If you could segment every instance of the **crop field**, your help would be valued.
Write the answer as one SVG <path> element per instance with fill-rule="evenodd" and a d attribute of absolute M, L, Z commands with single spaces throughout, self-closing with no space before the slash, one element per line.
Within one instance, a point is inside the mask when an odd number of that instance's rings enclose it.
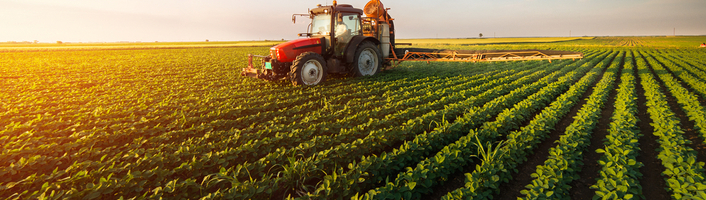
<path fill-rule="evenodd" d="M 241 68 L 246 67 L 247 54 L 267 54 L 269 47 L 243 47 L 223 46 L 216 48 L 195 44 L 199 48 L 143 48 L 127 46 L 116 49 L 77 49 L 64 48 L 27 51 L 6 45 L 0 55 L 0 199 L 399 199 L 706 199 L 706 107 L 706 48 L 698 48 L 706 37 L 599 37 L 565 41 L 470 45 L 463 43 L 431 42 L 421 47 L 460 49 L 535 49 L 579 51 L 586 57 L 580 60 L 526 61 L 482 63 L 408 62 L 374 76 L 358 78 L 335 77 L 316 87 L 294 87 L 288 82 L 266 82 L 239 75 Z"/>

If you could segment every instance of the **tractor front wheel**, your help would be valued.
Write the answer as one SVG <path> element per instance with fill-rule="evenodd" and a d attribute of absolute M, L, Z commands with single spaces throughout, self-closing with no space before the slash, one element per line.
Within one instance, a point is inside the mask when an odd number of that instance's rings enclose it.
<path fill-rule="evenodd" d="M 375 44 L 366 41 L 360 44 L 356 52 L 352 65 L 355 76 L 373 76 L 383 68 L 381 67 L 383 58 L 379 48 Z"/>
<path fill-rule="evenodd" d="M 291 67 L 290 74 L 290 79 L 293 85 L 316 85 L 321 83 L 325 81 L 327 75 L 327 71 L 326 64 L 323 57 L 317 53 L 311 52 L 305 52 L 296 57 Z"/>

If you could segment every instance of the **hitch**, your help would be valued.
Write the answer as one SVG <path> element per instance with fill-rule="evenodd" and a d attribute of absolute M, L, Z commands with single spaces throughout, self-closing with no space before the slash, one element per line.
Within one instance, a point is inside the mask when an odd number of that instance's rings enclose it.
<path fill-rule="evenodd" d="M 247 68 L 243 68 L 241 72 L 241 76 L 246 76 L 254 78 L 260 78 L 261 73 L 260 70 L 254 68 L 252 63 L 253 57 L 265 58 L 266 56 L 256 55 L 248 54 L 248 66 Z"/>
<path fill-rule="evenodd" d="M 254 78 L 261 79 L 269 81 L 281 80 L 287 78 L 289 73 L 282 73 L 278 74 L 273 71 L 271 66 L 272 60 L 267 56 L 256 55 L 248 54 L 248 68 L 243 68 L 241 72 L 241 76 L 246 76 Z M 254 68 L 252 63 L 253 57 L 263 58 L 262 59 L 261 69 Z"/>

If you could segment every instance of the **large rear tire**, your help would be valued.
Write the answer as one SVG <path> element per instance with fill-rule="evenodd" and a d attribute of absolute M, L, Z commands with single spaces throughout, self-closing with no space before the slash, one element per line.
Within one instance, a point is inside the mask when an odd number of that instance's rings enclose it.
<path fill-rule="evenodd" d="M 382 67 L 382 62 L 383 58 L 379 48 L 371 42 L 366 41 L 361 43 L 356 51 L 355 56 L 353 62 L 351 66 L 353 69 L 355 76 L 372 76 L 376 74 L 381 71 Z"/>
<path fill-rule="evenodd" d="M 323 57 L 317 53 L 311 52 L 306 52 L 297 56 L 292 65 L 290 71 L 290 79 L 293 85 L 317 85 L 325 81 L 327 75 L 327 71 L 326 64 Z"/>

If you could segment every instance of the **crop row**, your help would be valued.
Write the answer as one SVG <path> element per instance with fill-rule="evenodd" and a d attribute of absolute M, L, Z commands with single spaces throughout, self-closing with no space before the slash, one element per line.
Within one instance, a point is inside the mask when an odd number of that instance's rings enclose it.
<path fill-rule="evenodd" d="M 614 81 L 620 66 L 620 62 L 614 62 L 595 88 L 588 100 L 577 113 L 572 124 L 567 127 L 565 133 L 559 137 L 557 146 L 549 149 L 549 157 L 545 160 L 544 165 L 537 166 L 536 173 L 532 173 L 531 177 L 535 178 L 530 185 L 524 186 L 528 189 L 520 192 L 525 195 L 524 199 L 541 198 L 557 198 L 561 199 L 569 196 L 568 192 L 570 188 L 569 184 L 573 181 L 579 179 L 578 173 L 583 165 L 582 159 L 584 150 L 590 145 L 591 134 L 597 123 L 601 112 L 610 90 L 612 90 Z"/>
<path fill-rule="evenodd" d="M 706 189 L 706 185 L 703 184 L 704 178 L 704 162 L 696 162 L 696 152 L 691 148 L 686 145 L 692 142 L 682 136 L 684 132 L 680 126 L 679 120 L 671 110 L 667 102 L 666 96 L 660 90 L 660 86 L 650 71 L 648 65 L 645 60 L 635 55 L 640 82 L 645 92 L 648 107 L 647 111 L 653 121 L 652 125 L 654 129 L 653 134 L 659 138 L 658 142 L 660 145 L 658 158 L 661 160 L 665 170 L 662 174 L 666 176 L 667 185 L 672 197 L 676 199 L 689 198 L 698 195 L 696 191 L 702 190 Z"/>
<path fill-rule="evenodd" d="M 683 72 L 681 68 L 673 63 L 659 57 L 660 62 L 656 60 L 648 54 L 642 53 L 655 73 L 664 84 L 671 95 L 675 98 L 682 109 L 687 115 L 689 120 L 694 122 L 694 129 L 700 133 L 701 138 L 706 138 L 706 109 L 699 103 L 698 96 L 681 86 L 681 83 L 671 75 L 669 71 L 662 66 L 666 66 L 670 71 L 683 80 L 696 90 L 706 90 L 706 83 L 692 78 L 688 73 Z"/>
<path fill-rule="evenodd" d="M 389 154 L 383 153 L 380 157 L 372 156 L 367 159 L 373 158 L 384 161 L 381 166 L 377 165 L 367 166 L 367 163 L 359 163 L 360 169 L 351 170 L 347 173 L 339 175 L 341 180 L 328 181 L 324 180 L 324 185 L 319 188 L 319 191 L 327 190 L 338 191 L 336 190 L 355 191 L 359 190 L 361 183 L 353 185 L 349 182 L 345 181 L 347 177 L 353 176 L 353 178 L 361 176 L 372 176 L 378 184 L 384 180 L 386 176 L 394 175 L 397 171 L 404 174 L 404 166 L 415 166 L 414 164 L 420 162 L 419 156 L 429 155 L 429 151 L 433 152 L 441 150 L 447 144 L 457 140 L 460 137 L 466 134 L 464 130 L 472 129 L 475 125 L 489 119 L 485 113 L 492 110 L 491 108 L 505 104 L 503 101 L 507 101 L 516 97 L 521 98 L 521 96 L 515 96 L 523 93 L 519 91 L 527 90 L 523 88 L 519 88 L 511 93 L 486 104 L 483 108 L 469 110 L 465 116 L 453 123 L 449 123 L 443 127 L 430 132 L 419 135 L 413 140 L 406 143 L 396 152 Z M 400 162 L 404 164 L 394 165 L 393 158 L 398 158 L 403 155 L 408 154 Z M 332 195 L 342 195 L 338 193 L 320 192 L 330 197 Z M 377 168 L 382 168 L 384 173 L 367 173 L 379 171 Z M 538 82 L 543 82 L 548 80 L 543 79 Z M 531 87 L 536 87 L 537 82 Z M 398 168 L 393 170 L 389 167 Z M 347 196 L 352 195 L 351 191 Z M 334 189 L 326 188 L 330 186 Z M 326 176 L 330 178 L 334 176 Z M 536 89 L 531 90 L 536 92 Z"/>
<path fill-rule="evenodd" d="M 695 68 L 689 61 L 684 61 L 679 59 L 675 57 L 669 57 L 666 56 L 662 57 L 657 57 L 658 60 L 663 63 L 669 63 L 673 61 L 674 65 L 670 64 L 666 64 L 669 69 L 676 75 L 681 79 L 687 83 L 691 88 L 703 98 L 706 98 L 706 87 L 704 83 L 706 80 L 706 72 Z M 666 62 L 665 59 L 669 59 Z"/>
<path fill-rule="evenodd" d="M 208 140 L 216 136 L 229 133 L 222 131 L 214 131 L 202 125 L 177 131 L 172 131 L 154 138 L 150 138 L 151 142 L 142 141 L 134 145 L 123 147 L 132 150 L 125 152 L 120 152 L 112 156 L 117 159 L 110 159 L 97 153 L 86 154 L 84 150 L 80 155 L 87 156 L 99 156 L 95 160 L 81 164 L 74 163 L 72 166 L 64 170 L 46 175 L 42 178 L 41 175 L 33 175 L 26 178 L 19 184 L 26 184 L 31 183 L 37 188 L 41 186 L 42 180 L 55 180 L 56 187 L 50 187 L 46 189 L 57 188 L 61 185 L 65 188 L 72 186 L 66 184 L 86 183 L 86 181 L 92 182 L 96 186 L 103 184 L 103 190 L 107 184 L 103 180 L 113 181 L 124 178 L 131 179 L 136 179 L 131 177 L 137 177 L 136 180 L 143 179 L 158 182 L 168 177 L 163 173 L 154 173 L 159 171 L 180 166 L 185 166 L 189 169 L 197 168 L 201 165 L 209 163 L 198 162 L 192 164 L 173 166 L 167 163 L 191 163 L 191 157 L 199 158 L 206 161 L 211 160 L 219 165 L 223 164 L 224 157 L 214 154 L 207 154 L 203 157 L 198 154 L 193 154 L 188 158 L 188 162 L 183 158 L 171 160 L 171 155 L 160 152 L 153 151 L 153 148 L 145 148 L 145 146 L 151 146 L 155 144 L 162 144 L 155 147 L 177 146 L 179 145 L 164 145 L 171 143 L 168 141 L 178 138 L 176 134 L 186 135 L 193 135 L 196 133 L 203 132 L 207 133 L 204 137 L 194 141 Z M 184 152 L 205 152 L 204 147 L 211 149 L 219 149 L 220 144 L 207 144 L 208 145 L 192 146 L 180 146 L 175 153 Z M 142 162 L 146 162 L 161 170 L 155 171 L 145 167 L 138 168 L 134 168 L 135 165 Z M 31 187 L 19 186 L 13 183 L 10 191 L 25 190 L 32 191 Z M 144 184 L 153 184 L 137 182 L 132 187 L 144 187 Z M 189 175 L 179 174 L 178 177 L 189 177 Z M 226 149 L 220 148 L 220 151 L 228 151 L 233 149 Z M 190 141 L 196 138 L 188 137 L 186 141 Z M 74 194 L 81 194 L 85 195 L 89 193 L 76 193 L 68 192 Z M 128 169 L 133 169 L 132 172 L 126 173 Z M 127 163 L 134 163 L 125 168 Z M 111 170 L 112 169 L 120 169 L 120 171 Z M 216 171 L 219 166 L 215 166 Z M 110 152 L 116 152 L 115 149 Z"/>
<path fill-rule="evenodd" d="M 55 169 L 51 175 L 37 178 L 36 174 L 25 179 L 21 184 L 28 183 L 39 184 L 34 187 L 41 186 L 42 180 L 57 180 L 64 176 L 69 175 L 69 177 L 60 180 L 56 182 L 57 188 L 62 184 L 65 188 L 71 185 L 66 185 L 67 183 L 71 184 L 80 183 L 92 180 L 97 181 L 99 177 L 118 177 L 122 176 L 135 177 L 141 177 L 141 175 L 137 175 L 127 172 L 132 169 L 133 173 L 147 172 L 156 167 L 162 170 L 179 166 L 179 163 L 189 160 L 193 157 L 196 158 L 197 154 L 193 154 L 184 159 L 184 157 L 173 159 L 173 155 L 161 153 L 165 151 L 154 151 L 154 149 L 144 149 L 139 147 L 145 144 L 151 144 L 146 141 L 142 141 L 135 145 L 131 145 L 128 152 L 112 151 L 112 153 L 118 153 L 111 159 L 106 159 L 106 155 L 102 155 L 94 153 L 92 154 L 100 157 L 100 162 L 90 161 L 86 163 L 75 163 L 65 171 L 61 171 L 57 174 Z M 173 134 L 164 134 L 154 139 L 164 138 L 165 139 L 174 139 L 174 133 L 190 133 L 196 132 L 187 130 L 185 131 L 168 132 Z M 190 152 L 197 149 L 191 149 L 187 146 L 181 146 L 174 154 L 181 152 Z M 144 162 L 153 166 L 148 168 L 134 168 L 135 165 Z M 207 147 L 215 150 L 219 145 L 210 144 L 207 146 L 196 146 L 193 148 L 200 148 Z M 146 179 L 151 179 L 155 174 L 166 175 L 163 173 L 147 173 Z M 190 167 L 198 167 L 199 164 L 206 164 L 204 163 L 196 163 L 196 165 L 186 165 Z M 176 162 L 177 166 L 169 166 L 170 162 Z M 165 144 L 158 139 L 154 144 Z M 222 159 L 216 159 L 217 163 L 222 163 Z M 122 166 L 119 164 L 126 164 L 133 163 L 132 165 Z M 29 166 L 25 163 L 33 163 L 31 162 L 23 162 L 24 166 Z M 210 153 L 207 157 L 201 159 L 207 158 L 212 159 Z M 160 177 L 157 181 L 168 177 Z M 142 187 L 136 183 L 135 187 Z M 204 138 L 209 138 L 208 133 Z M 171 145 L 159 145 L 162 147 Z M 200 126 L 195 129 L 204 128 Z M 84 173 L 88 169 L 89 173 Z M 222 147 L 219 151 L 223 151 Z M 43 163 L 41 161 L 36 163 Z M 40 166 L 34 166 L 35 168 Z"/>
<path fill-rule="evenodd" d="M 295 151 L 302 155 L 309 156 L 321 149 L 326 149 L 333 145 L 351 142 L 358 137 L 352 137 L 357 132 L 364 130 L 374 130 L 389 126 L 398 126 L 410 119 L 408 113 L 413 113 L 425 107 L 434 108 L 439 108 L 445 104 L 457 103 L 461 98 L 454 98 L 454 93 L 467 94 L 468 91 L 460 92 L 466 88 L 482 85 L 491 80 L 506 77 L 521 77 L 530 71 L 518 71 L 512 70 L 496 74 L 482 74 L 475 76 L 475 80 L 465 80 L 463 84 L 448 86 L 441 85 L 427 88 L 413 93 L 405 92 L 407 99 L 391 100 L 387 104 L 366 110 L 361 108 L 357 113 L 349 115 L 342 119 L 332 119 L 324 120 L 320 123 L 314 123 L 307 127 L 299 129 L 293 129 L 286 135 L 277 135 L 267 140 L 254 140 L 242 146 L 243 150 L 239 155 L 246 156 L 253 155 L 250 159 L 243 157 L 237 159 L 237 165 L 246 162 L 253 162 L 263 157 L 271 162 L 272 156 L 280 157 L 275 154 L 281 154 L 287 155 Z M 272 155 L 270 149 L 281 151 Z M 376 103 L 364 103 L 375 107 Z M 493 85 L 484 85 L 483 89 Z"/>
<path fill-rule="evenodd" d="M 490 97 L 496 96 L 502 93 L 497 89 L 490 90 L 474 98 L 470 98 L 463 104 L 447 106 L 445 109 L 438 112 L 432 112 L 424 115 L 416 120 L 408 122 L 405 126 L 400 127 L 404 129 L 393 128 L 392 131 L 371 132 L 369 137 L 362 140 L 357 141 L 352 145 L 341 146 L 330 150 L 319 152 L 320 157 L 313 157 L 299 162 L 297 163 L 308 162 L 313 162 L 330 160 L 328 165 L 325 163 L 318 164 L 320 165 L 312 168 L 319 169 L 326 167 L 331 168 L 337 167 L 334 165 L 345 166 L 344 162 L 353 164 L 352 158 L 359 157 L 356 155 L 364 155 L 365 153 L 375 149 L 385 149 L 384 144 L 385 146 L 396 143 L 401 139 L 395 139 L 407 135 L 414 136 L 409 133 L 415 134 L 417 131 L 421 132 L 425 127 L 429 125 L 429 119 L 425 124 L 422 120 L 429 117 L 435 117 L 440 120 L 443 119 L 444 113 L 448 112 L 447 109 L 458 110 L 454 112 L 462 111 L 471 105 L 476 101 L 482 102 L 486 102 L 493 98 Z M 408 156 L 398 157 L 394 155 L 402 153 L 407 154 L 415 151 L 406 151 L 411 145 L 406 143 L 401 146 L 404 151 L 394 150 L 392 154 L 383 153 L 378 157 L 374 155 L 364 158 L 358 165 L 364 164 L 369 166 L 373 163 L 379 163 L 375 165 L 377 169 L 383 169 L 394 172 L 395 170 L 403 167 L 399 166 L 404 166 L 404 162 L 391 169 L 392 165 L 383 163 L 397 163 L 408 160 L 408 159 L 418 157 L 416 156 Z M 241 185 L 242 191 L 238 192 L 239 195 L 267 195 L 268 191 L 265 189 L 265 194 L 259 194 L 256 190 L 258 187 L 249 186 L 245 185 Z M 384 177 L 374 171 L 356 171 L 364 168 L 353 167 L 353 169 L 357 169 L 352 175 L 365 173 L 376 174 L 370 176 L 374 177 L 372 182 L 383 181 L 378 177 Z M 497 87 L 504 88 L 508 91 L 515 88 L 517 84 L 521 85 L 524 82 L 532 82 L 531 79 L 524 78 L 522 82 L 517 83 L 517 81 L 511 84 L 503 85 Z M 342 186 L 345 187 L 349 187 L 349 182 L 344 182 Z M 222 192 L 218 194 L 214 194 L 214 196 L 223 195 L 228 195 L 228 193 L 223 194 Z M 336 191 L 357 191 L 354 189 L 352 190 L 333 190 Z M 338 168 L 336 173 L 341 173 L 342 168 Z M 366 183 L 359 184 L 355 184 L 355 186 L 359 186 L 366 185 Z M 426 147 L 427 151 L 435 147 Z M 419 142 L 419 139 L 414 139 L 413 142 Z M 342 175 L 339 177 L 351 177 L 346 175 Z M 371 180 L 366 180 L 367 184 L 369 185 Z M 370 160 L 370 158 L 375 158 L 375 160 L 367 161 L 365 160 Z M 487 115 L 479 115 L 479 117 L 484 117 Z M 297 181 L 290 178 L 291 182 Z M 338 155 L 343 155 L 346 154 L 346 156 L 335 156 Z M 380 160 L 379 158 L 384 158 L 384 160 Z M 228 177 L 226 174 L 222 177 Z M 228 192 L 233 196 L 235 194 Z M 459 106 L 464 104 L 467 106 Z M 397 160 L 400 158 L 404 158 L 401 160 Z M 287 187 L 279 187 L 283 189 Z M 230 190 L 234 192 L 238 190 Z M 393 129 L 398 129 L 397 132 Z M 412 145 L 416 148 L 417 145 Z M 304 165 L 297 165 L 303 167 Z M 322 159 L 321 157 L 325 158 L 327 159 Z M 338 159 L 338 161 L 332 159 Z M 390 166 L 388 167 L 382 167 L 384 166 Z M 269 191 L 273 193 L 277 192 Z"/>
<path fill-rule="evenodd" d="M 408 137 L 413 137 L 416 133 L 426 130 L 431 122 L 445 120 L 446 115 L 453 116 L 453 113 L 463 112 L 465 108 L 481 103 L 486 102 L 500 94 L 487 92 L 476 94 L 485 91 L 478 88 L 472 88 L 477 93 L 469 97 L 459 96 L 467 99 L 459 103 L 445 106 L 443 110 L 435 111 L 430 109 L 423 112 L 428 113 L 407 122 L 403 126 L 386 128 L 378 131 L 363 132 L 367 137 L 357 140 L 351 144 L 343 144 L 328 150 L 324 150 L 309 158 L 298 162 L 294 167 L 292 162 L 289 167 L 301 169 L 293 171 L 301 171 L 309 177 L 317 177 L 310 172 L 317 173 L 316 169 L 333 168 L 337 168 L 336 163 L 342 163 L 338 166 L 345 166 L 343 163 L 347 163 L 354 162 L 356 158 L 371 152 L 379 151 L 397 143 L 402 140 Z M 498 87 L 508 90 L 513 87 L 528 83 L 538 79 L 543 73 L 541 71 L 522 78 L 508 84 L 497 86 L 489 91 L 495 90 L 502 95 L 503 90 L 498 91 Z M 283 177 L 274 177 L 272 182 L 277 183 L 277 180 L 282 180 L 282 183 L 290 183 L 296 181 L 291 179 L 296 178 L 285 173 Z M 272 188 L 293 189 L 286 186 L 280 187 L 273 185 Z M 264 193 L 249 193 L 252 195 L 266 195 L 267 191 Z M 267 178 L 257 185 L 266 185 Z M 243 185 L 245 189 L 258 187 Z M 249 194 L 245 192 L 239 192 L 236 194 Z M 272 194 L 278 194 L 278 191 L 272 191 Z M 314 164 L 308 165 L 301 163 L 312 163 Z M 288 170 L 285 166 L 283 169 Z M 283 181 L 289 179 L 291 181 Z"/>
<path fill-rule="evenodd" d="M 559 81 L 552 83 L 518 103 L 511 108 L 498 115 L 495 121 L 485 123 L 478 129 L 473 129 L 465 136 L 461 138 L 454 143 L 447 146 L 433 157 L 431 156 L 418 164 L 413 168 L 409 168 L 405 171 L 398 174 L 397 178 L 383 186 L 365 194 L 364 199 L 381 198 L 403 199 L 419 198 L 424 194 L 430 193 L 433 186 L 438 185 L 440 180 L 447 180 L 449 175 L 469 164 L 471 155 L 477 155 L 484 162 L 491 162 L 496 159 L 490 143 L 484 145 L 481 141 L 493 141 L 513 130 L 518 129 L 520 124 L 531 118 L 533 114 L 550 103 L 558 96 L 566 91 L 583 76 L 588 78 L 582 80 L 590 80 L 605 68 L 604 64 L 600 63 L 596 65 L 576 70 L 559 79 Z M 585 76 L 583 74 L 593 67 L 592 72 Z M 615 55 L 606 57 L 607 61 Z"/>
<path fill-rule="evenodd" d="M 441 199 L 488 199 L 498 192 L 499 186 L 502 182 L 508 182 L 512 179 L 511 172 L 516 171 L 517 166 L 527 160 L 527 155 L 543 140 L 547 138 L 549 133 L 562 117 L 567 114 L 572 107 L 579 102 L 581 96 L 595 81 L 600 76 L 600 72 L 609 64 L 609 60 L 616 55 L 614 54 L 607 58 L 578 82 L 539 113 L 534 118 L 529 124 L 518 130 L 508 133 L 503 141 L 493 150 L 489 144 L 477 154 L 483 156 L 483 162 L 476 166 L 475 170 L 471 173 L 465 173 L 466 179 L 465 186 L 457 189 L 447 194 Z M 605 72 L 604 77 L 599 84 L 604 83 L 607 78 L 613 65 Z"/>
<path fill-rule="evenodd" d="M 593 93 L 566 131 L 569 136 L 562 136 L 543 167 L 534 176 L 545 178 L 555 172 L 561 176 L 542 180 L 524 194 L 555 198 L 568 198 L 567 183 L 574 179 L 599 114 L 607 106 L 605 97 L 618 77 L 620 63 L 625 59 L 615 102 L 616 108 L 603 147 L 596 151 L 604 155 L 597 162 L 602 169 L 592 187 L 596 198 L 645 198 L 640 190 L 646 183 L 640 180 L 640 163 L 635 159 L 641 152 L 637 129 L 637 114 L 650 115 L 659 145 L 659 158 L 666 169 L 663 174 L 673 198 L 701 198 L 705 189 L 703 163 L 696 159 L 696 153 L 686 136 L 696 132 L 704 138 L 704 86 L 706 71 L 702 52 L 691 49 L 646 49 L 629 45 L 656 45 L 650 38 L 601 38 L 597 40 L 628 46 L 615 49 L 590 41 L 572 41 L 567 47 L 554 44 L 463 46 L 457 48 L 525 49 L 530 48 L 582 51 L 587 57 L 578 61 L 560 60 L 552 62 L 434 63 L 409 62 L 374 77 L 334 78 L 327 84 L 315 87 L 292 87 L 288 84 L 255 80 L 236 74 L 246 60 L 241 54 L 268 50 L 263 48 L 49 52 L 13 53 L 0 62 L 0 88 L 0 145 L 0 199 L 64 198 L 95 199 L 144 198 L 189 199 L 266 199 L 295 198 L 306 199 L 425 198 L 440 187 L 456 184 L 451 176 L 467 170 L 465 185 L 446 195 L 445 199 L 485 199 L 497 197 L 501 185 L 512 180 L 512 175 L 553 129 L 563 126 L 557 122 L 572 117 L 566 114 L 594 84 Z M 635 88 L 638 81 L 645 90 L 649 112 L 637 113 Z M 670 108 L 683 110 L 693 127 L 681 124 Z M 636 78 L 632 68 L 640 69 Z"/>
<path fill-rule="evenodd" d="M 632 59 L 626 59 L 622 71 L 614 105 L 615 109 L 612 118 L 608 135 L 603 139 L 605 147 L 597 149 L 596 152 L 603 154 L 598 162 L 601 167 L 598 180 L 591 188 L 595 190 L 594 198 L 624 199 L 639 198 L 645 199 L 640 182 L 642 175 L 639 170 L 644 164 L 636 160 L 641 150 L 638 140 L 641 135 L 637 124 L 639 120 L 637 117 L 638 112 L 636 99 L 637 95 L 635 87 L 636 81 L 634 74 L 634 68 Z M 633 58 L 632 52 L 628 51 L 627 58 Z"/>

